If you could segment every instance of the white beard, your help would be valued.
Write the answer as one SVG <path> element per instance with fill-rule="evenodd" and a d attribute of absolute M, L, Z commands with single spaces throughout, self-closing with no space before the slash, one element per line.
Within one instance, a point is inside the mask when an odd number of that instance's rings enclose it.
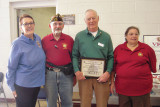
<path fill-rule="evenodd" d="M 63 31 L 59 30 L 56 30 L 55 33 L 61 33 Z"/>

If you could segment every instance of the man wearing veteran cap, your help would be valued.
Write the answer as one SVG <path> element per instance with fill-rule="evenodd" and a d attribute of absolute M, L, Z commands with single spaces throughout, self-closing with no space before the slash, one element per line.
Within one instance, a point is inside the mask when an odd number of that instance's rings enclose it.
<path fill-rule="evenodd" d="M 71 59 L 72 49 L 74 41 L 73 40 L 70 36 L 63 33 L 62 32 L 64 25 L 62 18 L 59 13 L 51 18 L 49 26 L 52 32 L 52 33 L 46 36 L 42 39 L 42 45 L 46 55 L 46 77 L 45 88 L 47 97 L 48 107 L 57 107 L 57 103 L 58 95 L 59 94 L 61 101 L 61 107 L 71 107 L 73 106 L 72 102 L 73 84 L 73 73 Z"/>
<path fill-rule="evenodd" d="M 108 81 L 113 67 L 113 51 L 112 42 L 109 34 L 99 29 L 98 24 L 99 20 L 99 16 L 98 16 L 96 11 L 91 9 L 90 9 L 85 12 L 85 22 L 87 26 L 87 28 L 77 34 L 75 40 L 72 52 L 73 59 L 73 63 L 75 74 L 79 84 L 79 91 L 81 103 L 81 107 L 91 107 L 91 103 L 93 96 L 93 91 L 94 89 L 96 100 L 96 106 L 99 107 L 107 107 L 107 104 L 109 96 L 110 90 Z M 84 69 L 79 67 L 79 59 L 81 59 L 81 66 L 85 64 Z M 84 71 L 88 72 L 88 74 L 86 73 L 88 75 L 84 75 Z M 98 74 L 99 71 L 100 75 L 91 75 L 94 74 Z M 103 67 L 104 66 L 103 70 L 99 67 Z M 84 59 L 84 63 L 82 65 L 82 63 Z M 96 65 L 95 61 L 96 62 L 98 63 Z M 100 71 L 102 72 L 100 74 L 99 70 Z M 88 68 L 87 70 L 85 69 Z"/>

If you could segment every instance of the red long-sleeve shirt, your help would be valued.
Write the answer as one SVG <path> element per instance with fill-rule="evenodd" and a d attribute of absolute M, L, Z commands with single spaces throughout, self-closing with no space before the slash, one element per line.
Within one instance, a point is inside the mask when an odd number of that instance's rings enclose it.
<path fill-rule="evenodd" d="M 138 41 L 139 45 L 134 51 L 132 51 L 127 47 L 127 43 L 125 41 L 125 43 L 118 46 L 116 48 L 114 52 L 114 70 L 116 73 L 115 84 L 117 93 L 120 94 L 128 96 L 138 96 L 146 94 L 150 92 L 152 88 L 152 76 L 151 72 L 156 72 L 156 58 L 154 50 L 149 46 L 146 44 L 139 42 Z"/>

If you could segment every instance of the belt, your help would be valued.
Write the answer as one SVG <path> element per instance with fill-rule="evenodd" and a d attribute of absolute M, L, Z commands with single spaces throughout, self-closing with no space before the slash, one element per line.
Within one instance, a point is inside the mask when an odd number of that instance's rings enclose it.
<path fill-rule="evenodd" d="M 46 67 L 47 70 L 56 72 L 60 72 L 60 70 L 61 69 L 57 68 Z"/>

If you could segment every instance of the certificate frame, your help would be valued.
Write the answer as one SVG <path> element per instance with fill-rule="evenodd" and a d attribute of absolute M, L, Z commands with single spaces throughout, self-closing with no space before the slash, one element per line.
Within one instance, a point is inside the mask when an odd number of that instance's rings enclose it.
<path fill-rule="evenodd" d="M 81 62 L 80 67 L 81 71 L 85 77 L 90 77 L 97 78 L 101 76 L 105 71 L 106 60 L 103 58 L 81 58 Z"/>

